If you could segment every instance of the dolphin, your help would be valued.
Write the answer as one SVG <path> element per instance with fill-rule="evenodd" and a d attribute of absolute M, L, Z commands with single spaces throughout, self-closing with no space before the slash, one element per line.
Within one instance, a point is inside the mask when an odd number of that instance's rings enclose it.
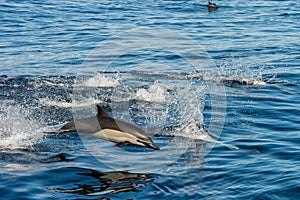
<path fill-rule="evenodd" d="M 151 148 L 155 150 L 159 150 L 159 147 L 156 146 L 148 135 L 140 128 L 132 124 L 119 120 L 112 118 L 100 105 L 96 105 L 98 112 L 96 116 L 80 119 L 67 123 L 63 127 L 59 129 L 59 133 L 76 132 L 85 133 L 98 138 L 110 141 L 117 143 L 116 146 L 120 147 L 128 145 L 134 145 L 149 148 Z"/>
<path fill-rule="evenodd" d="M 209 1 L 208 4 L 203 5 L 201 6 L 206 6 L 207 7 L 209 12 L 212 12 L 217 10 L 218 9 L 218 5 L 215 3 L 213 3 Z"/>
<path fill-rule="evenodd" d="M 218 5 L 216 3 L 208 2 L 207 7 L 209 8 L 213 8 L 217 9 L 218 7 Z"/>

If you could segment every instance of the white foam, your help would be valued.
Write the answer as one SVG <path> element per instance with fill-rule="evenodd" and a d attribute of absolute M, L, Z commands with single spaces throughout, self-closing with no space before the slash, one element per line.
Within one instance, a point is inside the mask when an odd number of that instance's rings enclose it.
<path fill-rule="evenodd" d="M 54 86 L 59 87 L 57 86 L 62 87 L 66 87 L 66 85 L 62 83 L 56 83 L 49 80 L 43 80 L 42 84 L 45 85 L 50 86 Z"/>
<path fill-rule="evenodd" d="M 261 86 L 268 84 L 266 82 L 257 80 L 253 80 L 255 81 L 252 81 L 252 85 L 256 85 Z"/>
<path fill-rule="evenodd" d="M 68 108 L 72 107 L 72 103 L 71 102 L 67 102 L 63 100 L 55 101 L 51 100 L 47 98 L 42 98 L 38 100 L 41 102 L 39 103 L 50 106 L 55 106 L 64 108 Z"/>
<path fill-rule="evenodd" d="M 120 83 L 118 79 L 118 78 L 107 77 L 102 74 L 97 74 L 96 76 L 89 78 L 89 79 L 82 82 L 76 85 L 79 86 L 96 87 L 115 87 L 121 84 Z"/>
<path fill-rule="evenodd" d="M 143 89 L 139 89 L 136 93 L 135 98 L 138 100 L 152 102 L 163 103 L 166 101 L 167 95 L 168 95 L 166 90 L 167 88 L 163 86 L 163 85 L 156 81 L 156 82 L 147 89 L 141 88 Z"/>

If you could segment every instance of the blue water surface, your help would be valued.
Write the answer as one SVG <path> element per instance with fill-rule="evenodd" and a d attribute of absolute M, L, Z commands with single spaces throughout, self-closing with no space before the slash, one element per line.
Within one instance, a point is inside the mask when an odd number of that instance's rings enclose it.
<path fill-rule="evenodd" d="M 291 0 L 245 1 L 216 0 L 220 8 L 209 13 L 206 1 L 196 0 L 156 1 L 152 0 L 138 1 L 125 0 L 121 1 L 68 1 L 45 0 L 11 1 L 0 2 L 0 115 L 1 119 L 0 136 L 0 199 L 199 199 L 298 199 L 300 195 L 300 139 L 299 135 L 300 59 L 300 2 Z M 157 125 L 156 129 L 166 125 L 175 127 L 175 122 L 199 120 L 202 114 L 196 113 L 194 118 L 189 118 L 198 104 L 192 100 L 200 98 L 199 109 L 203 111 L 203 125 L 209 127 L 214 107 L 210 102 L 214 95 L 201 93 L 203 82 L 225 90 L 226 104 L 218 105 L 226 111 L 219 142 L 210 147 L 204 142 L 187 139 L 182 135 L 178 137 L 151 136 L 160 147 L 169 149 L 168 154 L 162 157 L 150 150 L 137 147 L 124 147 L 124 153 L 105 140 L 99 143 L 103 146 L 98 147 L 98 140 L 85 140 L 78 134 L 48 135 L 42 132 L 56 129 L 61 125 L 75 117 L 74 110 L 82 116 L 90 116 L 97 102 L 116 105 L 113 115 L 128 119 L 123 114 L 128 111 L 124 105 L 130 106 L 132 116 L 142 107 L 147 115 L 139 115 L 131 118 L 136 124 L 147 127 L 146 121 Z M 188 38 L 199 45 L 199 53 L 207 52 L 205 59 L 215 64 L 213 71 L 199 71 L 188 61 L 200 59 L 189 54 L 190 43 L 181 38 Z M 114 45 L 103 45 L 108 41 L 118 41 L 119 46 L 131 44 L 126 38 L 131 38 L 137 31 L 150 30 L 154 35 L 135 35 L 135 41 L 139 48 L 129 50 L 118 56 Z M 185 59 L 166 48 L 149 48 L 149 41 L 161 41 L 181 41 L 184 48 L 175 45 L 173 49 L 183 52 Z M 109 78 L 123 80 L 131 87 L 120 87 L 116 81 L 110 84 L 109 80 L 94 74 L 104 69 Z M 109 67 L 93 63 L 96 55 L 97 61 L 112 57 L 114 61 Z M 140 99 L 130 99 L 127 95 L 140 90 Z M 85 100 L 76 104 L 74 95 L 80 94 Z M 81 78 L 89 80 L 79 87 Z M 222 143 L 238 147 L 235 151 Z M 179 109 L 182 105 L 187 105 L 187 111 Z M 179 101 L 171 101 L 165 97 L 173 97 Z M 145 90 L 156 95 L 149 97 Z M 179 111 L 183 113 L 181 118 L 177 118 Z M 136 155 L 137 161 L 129 159 Z M 159 106 L 149 110 L 154 104 Z M 132 157 L 126 157 L 127 151 Z M 112 154 L 117 158 L 107 157 Z M 165 120 L 165 125 L 159 122 Z M 160 101 L 170 102 L 165 104 Z"/>

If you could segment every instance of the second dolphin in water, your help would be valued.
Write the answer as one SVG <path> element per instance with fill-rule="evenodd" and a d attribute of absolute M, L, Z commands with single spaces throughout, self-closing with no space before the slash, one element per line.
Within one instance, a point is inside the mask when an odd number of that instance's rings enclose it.
<path fill-rule="evenodd" d="M 96 116 L 80 119 L 68 123 L 63 126 L 59 131 L 59 133 L 74 132 L 86 133 L 98 138 L 110 141 L 117 143 L 117 146 L 134 145 L 149 148 L 151 148 L 155 150 L 159 150 L 159 147 L 156 146 L 148 135 L 140 128 L 132 124 L 119 120 L 113 118 L 99 105 L 97 105 L 98 112 Z"/>

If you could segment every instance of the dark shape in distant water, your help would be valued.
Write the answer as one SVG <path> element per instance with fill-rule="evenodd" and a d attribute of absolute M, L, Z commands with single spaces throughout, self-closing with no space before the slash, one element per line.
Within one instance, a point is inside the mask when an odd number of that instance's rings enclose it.
<path fill-rule="evenodd" d="M 290 14 L 286 13 L 282 13 L 284 14 L 280 14 L 279 16 L 288 16 Z"/>
<path fill-rule="evenodd" d="M 211 8 L 216 8 L 217 10 L 218 6 L 216 3 L 208 2 L 208 5 L 207 6 Z"/>
<path fill-rule="evenodd" d="M 206 6 L 208 7 L 208 11 L 211 12 L 216 11 L 218 9 L 218 5 L 216 3 L 208 2 L 208 4 Z"/>

